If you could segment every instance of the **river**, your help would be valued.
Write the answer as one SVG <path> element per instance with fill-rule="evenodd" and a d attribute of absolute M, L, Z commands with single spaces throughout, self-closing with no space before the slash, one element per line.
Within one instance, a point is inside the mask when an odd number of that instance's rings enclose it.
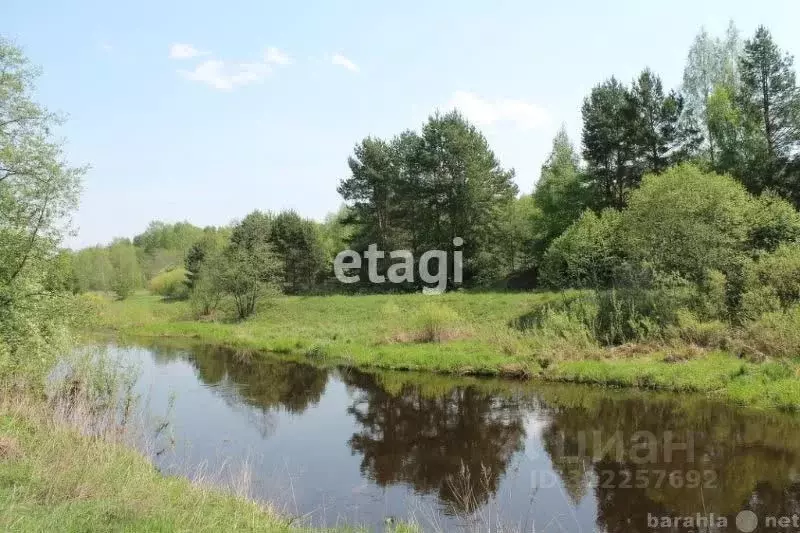
<path fill-rule="evenodd" d="M 112 355 L 138 368 L 136 390 L 148 412 L 164 415 L 170 424 L 152 444 L 154 462 L 163 473 L 205 477 L 218 483 L 244 486 L 252 498 L 273 502 L 280 510 L 310 525 L 360 524 L 377 531 L 394 522 L 414 518 L 425 530 L 598 531 L 745 531 L 758 519 L 761 531 L 800 529 L 771 528 L 800 513 L 800 419 L 787 414 L 752 411 L 689 395 L 596 389 L 590 387 L 393 372 L 370 372 L 347 368 L 326 368 L 205 346 L 164 343 L 106 347 Z"/>

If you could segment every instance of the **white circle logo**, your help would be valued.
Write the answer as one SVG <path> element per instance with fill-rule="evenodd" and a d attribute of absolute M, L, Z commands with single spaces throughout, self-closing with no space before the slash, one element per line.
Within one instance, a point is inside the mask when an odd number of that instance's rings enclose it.
<path fill-rule="evenodd" d="M 738 513 L 736 517 L 736 528 L 743 533 L 752 533 L 757 527 L 758 523 L 758 519 L 755 513 L 749 510 L 745 510 Z"/>

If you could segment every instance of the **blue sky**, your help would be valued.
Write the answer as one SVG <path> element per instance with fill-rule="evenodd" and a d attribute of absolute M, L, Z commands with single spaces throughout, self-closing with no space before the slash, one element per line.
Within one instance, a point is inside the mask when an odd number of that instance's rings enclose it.
<path fill-rule="evenodd" d="M 304 216 L 320 219 L 342 203 L 335 186 L 348 172 L 346 160 L 356 142 L 368 135 L 391 136 L 407 128 L 417 128 L 432 111 L 457 106 L 482 129 L 504 166 L 516 168 L 520 190 L 531 192 L 554 134 L 563 122 L 578 143 L 581 100 L 596 83 L 613 74 L 627 82 L 646 65 L 661 75 L 668 87 L 678 87 L 688 47 L 701 26 L 720 35 L 732 19 L 747 38 L 759 23 L 767 25 L 782 48 L 800 54 L 800 2 L 789 0 L 755 2 L 751 0 L 595 1 L 492 1 L 381 2 L 143 1 L 136 2 L 3 0 L 0 33 L 14 40 L 43 71 L 37 98 L 49 108 L 67 113 L 70 119 L 60 132 L 67 140 L 67 154 L 74 164 L 90 164 L 70 246 L 85 246 L 141 232 L 150 220 L 187 220 L 201 226 L 224 224 L 253 210 L 295 209 Z"/>

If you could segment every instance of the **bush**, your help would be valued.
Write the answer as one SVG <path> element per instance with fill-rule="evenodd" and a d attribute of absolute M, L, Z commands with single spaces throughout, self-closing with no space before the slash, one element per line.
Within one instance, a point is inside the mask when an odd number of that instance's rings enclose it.
<path fill-rule="evenodd" d="M 742 336 L 742 340 L 745 347 L 745 351 L 751 354 L 780 357 L 793 358 L 800 355 L 800 306 L 795 306 L 786 310 L 767 313 L 757 319 L 746 324 Z"/>
<path fill-rule="evenodd" d="M 746 249 L 751 223 L 754 200 L 740 183 L 730 177 L 704 172 L 692 165 L 684 164 L 672 168 L 659 175 L 648 175 L 643 178 L 640 188 L 632 192 L 628 208 L 623 212 L 620 226 L 622 243 L 632 258 L 651 263 L 658 270 L 664 272 L 676 272 L 690 280 L 700 282 L 711 268 L 726 273 Z"/>
<path fill-rule="evenodd" d="M 644 267 L 619 269 L 620 285 L 612 289 L 585 293 L 541 305 L 514 321 L 511 325 L 523 330 L 532 329 L 539 335 L 545 325 L 545 321 L 553 319 L 553 313 L 566 315 L 572 320 L 583 325 L 592 336 L 593 342 L 605 345 L 617 345 L 629 342 L 639 342 L 661 338 L 667 327 L 676 323 L 679 310 L 689 308 L 698 301 L 698 290 L 694 285 L 679 277 L 662 275 Z"/>
<path fill-rule="evenodd" d="M 419 342 L 440 342 L 449 338 L 457 337 L 460 333 L 460 329 L 461 321 L 459 315 L 452 309 L 444 305 L 433 303 L 425 303 L 414 313 L 411 323 L 414 339 Z"/>
<path fill-rule="evenodd" d="M 587 211 L 550 245 L 544 256 L 540 274 L 543 284 L 556 288 L 604 287 L 610 284 L 615 269 L 621 262 L 621 255 L 618 251 L 617 238 L 619 219 L 619 212 L 609 209 L 598 216 L 593 211 Z"/>
<path fill-rule="evenodd" d="M 722 347 L 725 343 L 728 337 L 728 326 L 723 322 L 719 320 L 702 321 L 693 313 L 687 309 L 678 310 L 677 317 L 677 323 L 668 329 L 668 336 L 682 341 L 700 346 L 712 348 Z"/>
<path fill-rule="evenodd" d="M 699 295 L 698 300 L 694 306 L 700 316 L 706 319 L 721 319 L 728 316 L 727 299 L 728 301 L 728 291 L 727 278 L 724 273 L 717 270 L 712 269 L 707 271 L 699 286 Z"/>
<path fill-rule="evenodd" d="M 160 295 L 165 298 L 176 299 L 182 299 L 188 297 L 187 271 L 183 268 L 175 268 L 170 270 L 164 271 L 155 276 L 149 283 L 149 290 L 154 294 Z"/>
<path fill-rule="evenodd" d="M 742 321 L 755 320 L 764 314 L 780 310 L 780 300 L 774 288 L 767 286 L 752 289 L 744 293 L 741 298 L 739 309 L 738 316 Z"/>
<path fill-rule="evenodd" d="M 772 253 L 761 256 L 755 264 L 754 271 L 757 281 L 762 285 L 773 289 L 783 307 L 789 307 L 800 300 L 800 244 L 783 244 Z"/>
<path fill-rule="evenodd" d="M 797 243 L 800 239 L 800 213 L 787 201 L 775 193 L 768 191 L 761 195 L 754 206 L 749 237 L 749 245 L 753 250 L 775 251 L 781 244 L 790 243 Z"/>
<path fill-rule="evenodd" d="M 546 348 L 562 350 L 584 350 L 598 347 L 595 336 L 587 323 L 591 323 L 592 317 L 596 312 L 596 307 L 593 311 L 591 303 L 587 301 L 574 307 L 572 311 L 547 309 L 544 313 L 539 324 L 534 331 L 535 344 L 541 349 Z"/>

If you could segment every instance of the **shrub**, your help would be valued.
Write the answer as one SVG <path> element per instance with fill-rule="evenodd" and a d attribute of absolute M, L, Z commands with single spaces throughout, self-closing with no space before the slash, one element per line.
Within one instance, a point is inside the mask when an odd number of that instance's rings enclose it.
<path fill-rule="evenodd" d="M 749 322 L 745 326 L 742 339 L 747 352 L 771 356 L 792 358 L 800 355 L 800 306 L 795 306 L 786 310 L 766 313 L 757 319 Z"/>
<path fill-rule="evenodd" d="M 619 212 L 608 208 L 599 216 L 588 210 L 560 236 L 553 241 L 544 256 L 540 274 L 543 283 L 556 288 L 600 287 L 609 285 L 615 269 L 621 261 L 616 239 L 619 220 Z"/>
<path fill-rule="evenodd" d="M 772 253 L 761 256 L 755 264 L 754 268 L 756 280 L 764 286 L 772 288 L 784 307 L 789 307 L 800 300 L 800 244 L 783 244 Z"/>
<path fill-rule="evenodd" d="M 181 299 L 188 296 L 187 271 L 182 268 L 175 268 L 173 269 L 164 271 L 155 276 L 149 283 L 149 290 L 154 294 L 160 295 L 165 298 L 176 299 Z"/>
<path fill-rule="evenodd" d="M 575 307 L 572 312 L 563 310 L 559 311 L 549 309 L 544 312 L 540 324 L 534 329 L 534 344 L 541 350 L 548 347 L 550 351 L 580 351 L 597 347 L 594 335 L 587 323 L 588 319 L 592 315 L 591 304 L 587 303 Z"/>
<path fill-rule="evenodd" d="M 724 273 L 713 269 L 707 270 L 704 277 L 699 285 L 699 295 L 698 300 L 694 306 L 701 317 L 708 319 L 719 319 L 728 316 L 727 307 L 728 290 L 727 283 L 727 278 Z"/>
<path fill-rule="evenodd" d="M 677 273 L 695 282 L 700 282 L 710 268 L 726 273 L 738 256 L 744 254 L 751 225 L 751 214 L 754 201 L 742 184 L 730 177 L 702 171 L 693 165 L 684 164 L 672 168 L 659 175 L 645 175 L 639 189 L 632 192 L 628 207 L 621 215 L 621 241 L 633 259 L 650 262 L 659 271 Z"/>
<path fill-rule="evenodd" d="M 742 321 L 755 320 L 764 314 L 780 310 L 780 300 L 774 288 L 767 286 L 757 287 L 746 292 L 742 295 L 738 314 L 738 316 Z"/>
<path fill-rule="evenodd" d="M 787 201 L 775 193 L 768 191 L 760 196 L 754 206 L 749 237 L 749 246 L 755 250 L 774 251 L 779 245 L 787 243 L 797 243 L 800 239 L 800 213 Z"/>
<path fill-rule="evenodd" d="M 682 341 L 700 346 L 714 348 L 723 346 L 728 338 L 728 326 L 723 322 L 719 320 L 702 321 L 693 313 L 687 309 L 678 310 L 676 324 L 668 328 L 668 336 Z"/>
<path fill-rule="evenodd" d="M 412 326 L 414 334 L 414 340 L 421 342 L 437 342 L 458 336 L 460 332 L 460 327 L 461 323 L 459 315 L 452 309 L 444 305 L 433 303 L 425 303 L 415 312 L 412 318 Z"/>

